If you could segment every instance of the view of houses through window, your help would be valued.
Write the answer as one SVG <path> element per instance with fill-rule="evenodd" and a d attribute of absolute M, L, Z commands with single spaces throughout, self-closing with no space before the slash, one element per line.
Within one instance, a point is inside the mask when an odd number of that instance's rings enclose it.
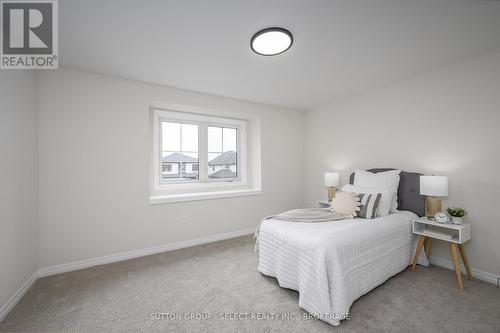
<path fill-rule="evenodd" d="M 228 127 L 218 126 L 206 126 L 206 131 L 207 135 L 205 140 L 199 140 L 200 126 L 196 124 L 192 124 L 167 121 L 162 121 L 161 126 L 161 175 L 162 181 L 200 180 L 199 149 L 200 141 L 207 145 L 207 156 L 206 160 L 208 164 L 205 174 L 208 181 L 223 180 L 225 179 L 230 180 L 238 178 L 237 139 L 237 129 Z"/>
<path fill-rule="evenodd" d="M 208 126 L 208 177 L 213 179 L 228 178 L 237 178 L 237 156 L 236 152 L 237 136 L 237 131 L 235 128 L 231 128 Z"/>
<path fill-rule="evenodd" d="M 199 179 L 198 160 L 198 125 L 194 124 L 176 123 L 163 121 L 162 126 L 162 179 L 168 180 L 171 179 Z"/>

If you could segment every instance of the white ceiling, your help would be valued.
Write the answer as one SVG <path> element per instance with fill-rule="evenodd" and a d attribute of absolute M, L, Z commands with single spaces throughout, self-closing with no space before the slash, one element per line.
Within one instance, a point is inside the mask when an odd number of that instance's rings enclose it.
<path fill-rule="evenodd" d="M 199 0 L 157 1 L 91 0 L 61 0 L 60 5 L 60 57 L 62 67 L 73 68 L 218 95 L 300 109 L 308 109 L 325 104 L 337 98 L 357 93 L 495 48 L 500 46 L 500 1 L 462 0 L 346 0 L 342 1 L 322 0 Z M 273 57 L 265 57 L 254 54 L 250 49 L 249 40 L 256 31 L 269 26 L 283 26 L 294 34 L 295 42 L 291 49 L 284 54 Z"/>

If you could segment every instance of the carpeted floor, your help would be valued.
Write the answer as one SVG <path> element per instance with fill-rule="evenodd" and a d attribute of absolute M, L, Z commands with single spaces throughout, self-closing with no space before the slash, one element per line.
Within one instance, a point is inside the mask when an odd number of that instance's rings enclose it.
<path fill-rule="evenodd" d="M 417 272 L 404 271 L 356 301 L 351 308 L 351 319 L 344 321 L 336 328 L 317 320 L 303 318 L 305 312 L 298 308 L 298 292 L 279 287 L 275 279 L 264 276 L 257 272 L 258 255 L 252 253 L 253 241 L 250 236 L 229 240 L 96 267 L 40 279 L 0 325 L 0 331 L 45 332 L 330 332 L 500 332 L 500 289 L 479 280 L 469 281 L 465 279 L 463 293 L 456 289 L 453 272 L 439 267 L 419 268 Z M 220 314 L 227 315 L 234 312 L 287 316 L 289 320 L 271 319 L 222 319 Z M 192 312 L 212 318 L 186 319 Z M 182 319 L 172 318 L 165 313 L 177 313 Z"/>

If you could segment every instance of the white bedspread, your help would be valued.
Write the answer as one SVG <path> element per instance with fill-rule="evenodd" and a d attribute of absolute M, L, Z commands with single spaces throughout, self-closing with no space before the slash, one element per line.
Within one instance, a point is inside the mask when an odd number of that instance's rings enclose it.
<path fill-rule="evenodd" d="M 282 287 L 293 289 L 299 291 L 299 306 L 316 317 L 336 326 L 344 319 L 354 301 L 394 275 L 404 270 L 412 260 L 416 242 L 411 230 L 411 220 L 417 216 L 409 212 L 398 212 L 387 216 L 370 220 L 362 219 L 345 220 L 319 223 L 307 223 L 289 222 L 270 219 L 263 222 L 260 228 L 259 251 L 259 272 L 276 278 Z M 418 264 L 429 265 L 423 250 Z"/>

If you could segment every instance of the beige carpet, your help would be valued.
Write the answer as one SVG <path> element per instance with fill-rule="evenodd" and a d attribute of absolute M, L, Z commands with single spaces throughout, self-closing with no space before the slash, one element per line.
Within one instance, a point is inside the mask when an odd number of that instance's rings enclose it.
<path fill-rule="evenodd" d="M 417 272 L 404 271 L 355 302 L 351 309 L 351 319 L 344 321 L 336 328 L 315 319 L 303 320 L 304 312 L 298 306 L 298 294 L 294 291 L 280 288 L 275 279 L 264 276 L 257 272 L 258 255 L 252 254 L 253 244 L 251 236 L 234 239 L 87 269 L 40 279 L 0 325 L 0 331 L 45 332 L 334 332 L 500 332 L 500 288 L 477 280 L 464 282 L 465 291 L 461 292 L 456 289 L 453 272 L 437 267 L 419 268 Z M 220 313 L 286 313 L 292 320 L 266 319 L 242 320 L 220 319 Z M 152 313 L 178 313 L 182 319 L 169 318 L 151 319 Z M 185 320 L 184 315 L 197 312 L 204 315 L 210 313 L 213 318 Z"/>

